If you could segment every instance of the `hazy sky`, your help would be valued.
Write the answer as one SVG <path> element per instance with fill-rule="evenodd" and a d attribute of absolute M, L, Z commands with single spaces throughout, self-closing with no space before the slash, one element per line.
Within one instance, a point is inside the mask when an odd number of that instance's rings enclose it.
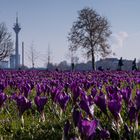
<path fill-rule="evenodd" d="M 30 62 L 28 60 L 27 54 L 32 44 L 40 55 L 36 63 L 35 62 L 36 66 L 44 66 L 45 61 L 47 58 L 48 43 L 51 51 L 51 61 L 54 63 L 58 63 L 63 60 L 67 60 L 68 45 L 67 36 L 69 32 L 73 22 L 76 20 L 78 15 L 77 12 L 83 8 L 88 6 L 96 10 L 100 14 L 107 17 L 111 25 L 112 35 L 110 39 L 111 48 L 115 52 L 117 57 L 123 56 L 124 59 L 134 59 L 135 57 L 140 60 L 140 54 L 139 56 L 140 48 L 140 0 L 0 0 L 0 22 L 5 22 L 9 30 L 12 34 L 13 40 L 15 39 L 15 35 L 13 29 L 13 25 L 15 21 L 16 13 L 18 11 L 19 21 L 22 28 L 19 34 L 19 38 L 20 52 L 21 50 L 21 42 L 24 41 L 25 45 L 25 64 L 30 66 Z M 79 61 L 83 61 L 82 57 Z"/>

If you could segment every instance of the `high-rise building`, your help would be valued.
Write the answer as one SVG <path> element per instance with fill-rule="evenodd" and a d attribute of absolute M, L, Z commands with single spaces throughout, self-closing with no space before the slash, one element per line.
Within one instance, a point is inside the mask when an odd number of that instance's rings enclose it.
<path fill-rule="evenodd" d="M 13 55 L 10 55 L 10 68 L 15 69 L 16 65 L 15 64 L 16 55 L 15 54 L 11 54 Z M 18 55 L 18 60 L 20 63 L 20 55 Z M 19 65 L 18 64 L 18 66 L 19 66 Z"/>
<path fill-rule="evenodd" d="M 8 68 L 8 61 L 4 60 L 2 61 L 0 61 L 0 69 L 3 69 Z"/>
<path fill-rule="evenodd" d="M 19 24 L 18 21 L 18 17 L 16 17 L 16 23 L 14 25 L 13 31 L 14 30 L 16 35 L 15 46 L 15 69 L 18 69 L 20 65 L 20 61 L 19 52 L 18 39 L 18 34 L 21 29 Z"/>

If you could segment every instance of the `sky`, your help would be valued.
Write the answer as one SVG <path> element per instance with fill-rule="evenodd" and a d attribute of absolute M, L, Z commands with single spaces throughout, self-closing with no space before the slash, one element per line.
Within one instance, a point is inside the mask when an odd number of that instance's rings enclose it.
<path fill-rule="evenodd" d="M 50 49 L 51 63 L 58 63 L 64 60 L 70 61 L 68 57 L 68 49 L 69 43 L 67 38 L 71 27 L 72 27 L 73 22 L 77 20 L 78 15 L 78 11 L 86 7 L 92 8 L 98 12 L 101 16 L 105 16 L 108 20 L 111 26 L 112 35 L 110 36 L 109 41 L 112 51 L 117 55 L 108 57 L 115 57 L 120 58 L 121 56 L 125 59 L 132 59 L 137 58 L 138 61 L 140 58 L 139 51 L 140 53 L 140 19 L 139 15 L 140 11 L 140 0 L 0 0 L 0 23 L 5 22 L 9 32 L 11 32 L 13 41 L 15 41 L 15 34 L 12 28 L 15 22 L 16 17 L 16 13 L 18 13 L 19 22 L 21 27 L 21 30 L 19 34 L 19 48 L 21 54 L 21 47 L 22 41 L 24 41 L 25 47 L 25 65 L 32 66 L 29 58 L 31 45 L 35 48 L 36 53 L 38 57 L 35 62 L 36 67 L 44 67 L 47 60 L 48 45 Z M 80 55 L 79 62 L 86 61 L 86 58 Z"/>

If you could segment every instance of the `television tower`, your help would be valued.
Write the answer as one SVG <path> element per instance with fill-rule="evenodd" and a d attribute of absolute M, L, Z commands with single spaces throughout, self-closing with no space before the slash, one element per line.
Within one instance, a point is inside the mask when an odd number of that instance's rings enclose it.
<path fill-rule="evenodd" d="M 18 16 L 16 16 L 16 23 L 14 25 L 13 31 L 14 30 L 16 35 L 15 48 L 15 68 L 18 69 L 20 64 L 19 59 L 19 54 L 18 41 L 18 34 L 21 29 L 19 24 L 18 21 Z"/>

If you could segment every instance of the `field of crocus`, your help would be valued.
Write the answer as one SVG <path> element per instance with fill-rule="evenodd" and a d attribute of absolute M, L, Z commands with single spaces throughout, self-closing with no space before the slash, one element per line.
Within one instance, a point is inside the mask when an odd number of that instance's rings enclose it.
<path fill-rule="evenodd" d="M 28 71 L 7 71 L 1 70 L 0 73 L 0 139 L 10 139 L 43 140 L 107 140 L 135 140 L 140 139 L 140 72 L 112 71 L 107 71 L 101 72 L 97 71 L 93 72 L 54 72 L 30 70 Z"/>

